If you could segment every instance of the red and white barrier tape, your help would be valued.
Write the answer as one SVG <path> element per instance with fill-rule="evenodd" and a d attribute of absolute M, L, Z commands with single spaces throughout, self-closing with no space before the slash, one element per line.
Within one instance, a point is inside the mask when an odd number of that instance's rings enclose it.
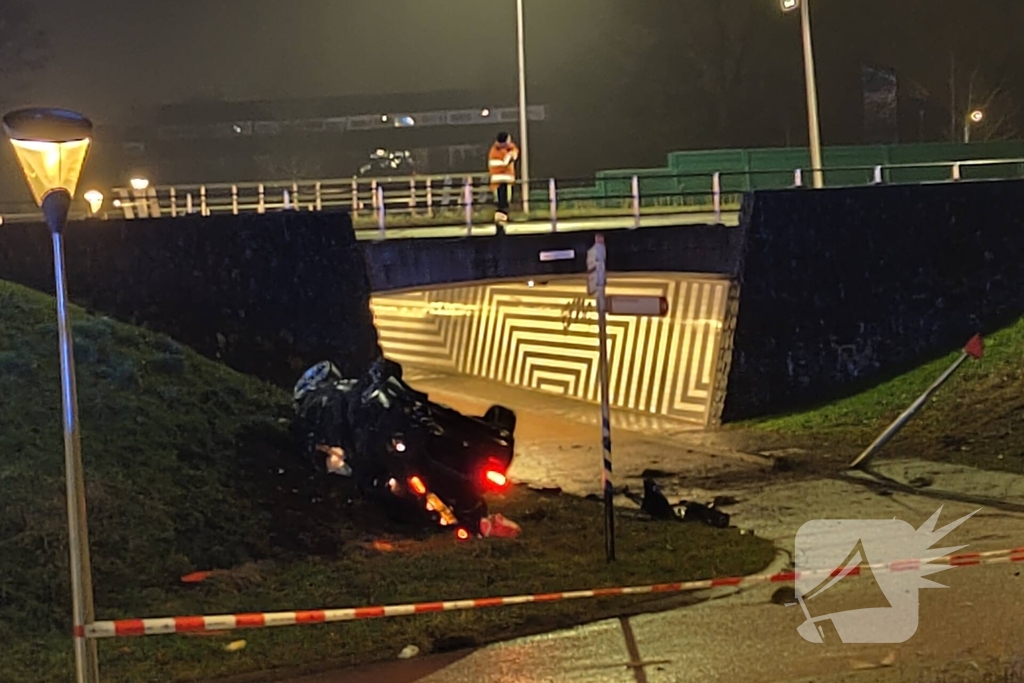
<path fill-rule="evenodd" d="M 842 568 L 831 571 L 805 572 L 789 572 L 632 587 L 610 588 L 556 593 L 371 607 L 269 613 L 141 619 L 96 622 L 79 629 L 77 636 L 91 639 L 224 631 L 310 624 L 319 624 L 423 614 L 574 600 L 649 594 L 683 593 L 717 588 L 793 582 L 802 576 L 837 574 Z M 957 567 L 1016 562 L 1024 562 L 1024 548 L 955 555 L 926 562 L 921 560 L 903 560 L 886 564 L 862 565 L 848 574 L 854 576 L 870 571 L 888 570 L 892 572 L 916 570 L 923 564 L 948 565 Z"/>

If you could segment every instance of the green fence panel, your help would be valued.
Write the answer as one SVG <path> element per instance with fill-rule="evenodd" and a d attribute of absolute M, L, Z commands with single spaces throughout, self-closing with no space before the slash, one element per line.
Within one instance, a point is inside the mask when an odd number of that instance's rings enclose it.
<path fill-rule="evenodd" d="M 853 186 L 871 184 L 874 180 L 874 170 L 876 166 L 888 164 L 888 147 L 882 145 L 875 146 L 849 146 L 831 147 L 823 149 L 823 166 L 827 169 L 824 175 L 825 186 L 832 187 Z"/>

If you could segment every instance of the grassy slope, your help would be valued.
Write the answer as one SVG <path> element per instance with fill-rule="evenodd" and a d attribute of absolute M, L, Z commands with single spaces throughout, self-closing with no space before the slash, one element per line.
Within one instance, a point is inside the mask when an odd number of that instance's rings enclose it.
<path fill-rule="evenodd" d="M 628 517 L 620 521 L 620 562 L 610 567 L 603 561 L 599 504 L 565 497 L 548 498 L 520 489 L 495 505 L 524 524 L 524 540 L 455 546 L 448 538 L 421 538 L 401 544 L 398 552 L 376 552 L 362 530 L 372 521 L 401 536 L 401 531 L 364 509 L 347 507 L 344 490 L 320 491 L 326 502 L 312 507 L 303 472 L 257 477 L 292 462 L 277 419 L 289 415 L 287 395 L 204 359 L 167 338 L 73 310 L 98 618 L 111 618 L 363 605 L 674 580 L 745 573 L 764 567 L 774 553 L 768 542 L 688 524 L 645 523 Z M 70 606 L 54 307 L 53 299 L 0 281 L 0 636 L 5 644 L 0 681 L 58 681 L 70 678 Z M 604 601 L 247 633 L 249 647 L 241 653 L 224 653 L 222 638 L 165 637 L 100 643 L 104 681 L 186 681 L 328 660 L 342 664 L 389 658 L 409 642 L 429 651 L 455 638 L 474 643 L 603 617 L 624 603 Z M 192 570 L 234 568 L 233 573 L 200 586 L 184 586 L 178 578 Z"/>
<path fill-rule="evenodd" d="M 980 360 L 969 359 L 919 414 L 885 450 L 886 455 L 908 455 L 952 461 L 990 469 L 1024 471 L 1024 319 L 986 338 L 986 356 Z M 741 426 L 807 441 L 810 446 L 828 447 L 840 442 L 865 447 L 894 419 L 914 401 L 960 355 L 957 351 L 853 396 L 816 409 L 747 423 Z"/>

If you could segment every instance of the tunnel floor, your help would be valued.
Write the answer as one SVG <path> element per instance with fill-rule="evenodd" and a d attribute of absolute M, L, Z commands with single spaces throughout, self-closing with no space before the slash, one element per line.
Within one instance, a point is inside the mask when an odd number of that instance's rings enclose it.
<path fill-rule="evenodd" d="M 513 481 L 539 487 L 557 487 L 573 495 L 595 494 L 601 492 L 602 470 L 600 407 L 584 402 L 538 391 L 522 389 L 467 376 L 405 364 L 404 376 L 411 386 L 430 395 L 432 400 L 471 415 L 482 415 L 493 404 L 505 405 L 517 412 L 516 454 L 510 474 Z M 616 487 L 626 485 L 633 491 L 642 492 L 644 474 L 660 479 L 685 480 L 688 476 L 707 477 L 760 468 L 764 465 L 740 454 L 705 447 L 705 432 L 689 424 L 656 416 L 639 415 L 628 411 L 612 411 L 612 443 Z"/>

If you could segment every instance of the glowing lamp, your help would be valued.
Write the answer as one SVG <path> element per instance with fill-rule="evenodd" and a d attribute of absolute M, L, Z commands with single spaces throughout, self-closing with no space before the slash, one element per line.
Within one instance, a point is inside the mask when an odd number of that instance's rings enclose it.
<path fill-rule="evenodd" d="M 409 484 L 411 489 L 415 492 L 420 495 L 424 495 L 427 493 L 427 489 L 424 483 L 421 478 L 417 476 L 414 476 L 409 479 Z"/>
<path fill-rule="evenodd" d="M 12 142 L 17 158 L 31 189 L 35 201 L 41 206 L 50 193 L 61 191 L 67 194 L 67 204 L 75 194 L 90 143 L 93 128 L 90 121 L 77 113 L 55 109 L 24 109 L 7 114 L 3 120 L 4 130 Z"/>
<path fill-rule="evenodd" d="M 470 535 L 469 531 L 464 528 L 460 527 L 456 532 L 456 536 L 458 540 L 464 542 L 470 540 Z"/>
<path fill-rule="evenodd" d="M 800 7 L 800 0 L 780 0 L 781 7 L 784 12 L 790 12 Z"/>
<path fill-rule="evenodd" d="M 144 178 L 137 177 L 130 180 L 130 184 L 133 189 L 140 192 L 144 191 L 148 188 L 150 184 L 149 180 Z"/>
<path fill-rule="evenodd" d="M 971 121 L 975 123 L 981 123 L 984 119 L 985 116 L 983 111 L 979 110 L 974 110 L 970 115 Z"/>
<path fill-rule="evenodd" d="M 99 212 L 103 205 L 104 199 L 104 195 L 100 192 L 96 190 L 90 190 L 84 194 L 84 199 L 89 203 L 90 211 L 94 214 Z"/>

